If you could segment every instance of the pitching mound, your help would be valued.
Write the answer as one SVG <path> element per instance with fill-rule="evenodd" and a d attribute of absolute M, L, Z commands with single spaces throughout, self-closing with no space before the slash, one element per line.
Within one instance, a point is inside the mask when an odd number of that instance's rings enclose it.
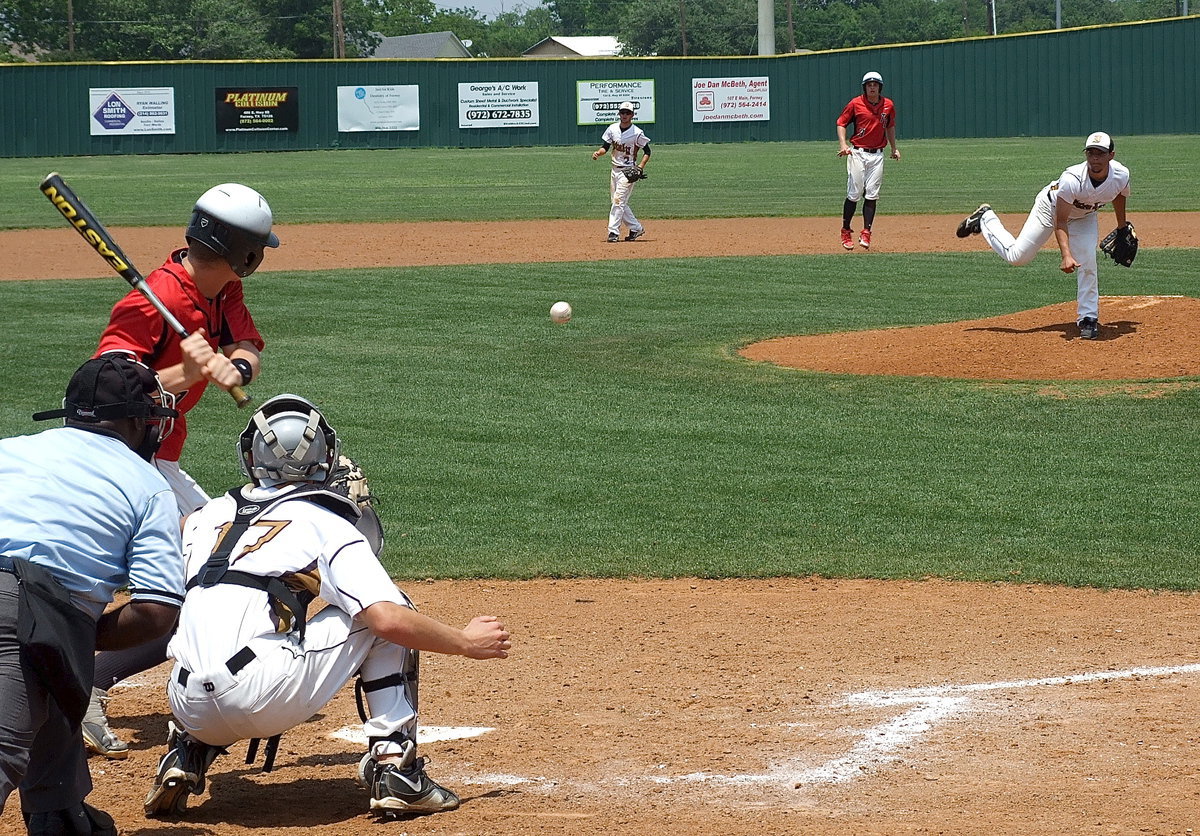
<path fill-rule="evenodd" d="M 1200 353 L 1190 336 L 1192 324 L 1200 317 L 1200 300 L 1191 297 L 1129 296 L 1101 298 L 1102 332 L 1097 340 L 1080 340 L 1075 320 L 1075 301 L 990 318 L 915 327 L 784 337 L 754 343 L 739 351 L 747 359 L 807 370 L 869 375 L 927 376 L 987 380 L 1140 380 L 1200 376 Z"/>

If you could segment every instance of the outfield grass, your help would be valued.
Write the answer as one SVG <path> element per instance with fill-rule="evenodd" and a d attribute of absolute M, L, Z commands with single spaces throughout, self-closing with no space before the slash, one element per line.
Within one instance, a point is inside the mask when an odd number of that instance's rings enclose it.
<path fill-rule="evenodd" d="M 267 196 L 279 223 L 374 221 L 483 220 L 604 217 L 608 214 L 607 157 L 590 161 L 592 146 L 547 148 L 346 150 L 276 153 L 0 159 L 0 229 L 54 226 L 62 222 L 37 189 L 43 176 L 57 169 L 107 225 L 182 225 L 196 197 L 215 183 L 233 181 L 250 184 Z M 837 158 L 832 121 L 829 142 L 657 145 L 649 180 L 638 187 L 636 202 L 639 217 L 651 218 L 762 216 L 838 216 L 845 193 L 845 162 Z M 880 210 L 884 214 L 967 213 L 984 200 L 1002 212 L 1027 212 L 1037 191 L 1066 167 L 1082 160 L 1082 137 L 906 141 L 901 134 L 902 161 L 888 161 Z M 1194 136 L 1117 137 L 1118 158 L 1132 168 L 1131 218 L 1141 211 L 1173 211 L 1200 206 L 1200 185 L 1189 167 Z"/>
<path fill-rule="evenodd" d="M 1200 390 L 1181 389 L 1152 400 L 1105 393 L 1090 383 L 1060 384 L 1071 397 L 1052 399 L 1025 385 L 811 373 L 748 363 L 735 354 L 739 344 L 776 335 L 911 325 L 1001 314 L 1074 299 L 1074 282 L 1056 275 L 1053 252 L 1024 269 L 1009 268 L 987 253 L 927 255 L 872 254 L 875 272 L 857 276 L 836 256 L 644 261 L 615 271 L 610 263 L 545 264 L 261 274 L 246 281 L 247 296 L 269 344 L 256 398 L 291 390 L 319 401 L 374 480 L 387 532 L 386 563 L 398 577 L 663 576 L 826 576 L 1037 581 L 1110 587 L 1200 588 L 1196 416 Z M 0 301 L 14 353 L 0 371 L 0 435 L 31 431 L 30 413 L 56 403 L 71 371 L 91 352 L 121 283 L 90 281 L 0 283 Z M 211 491 L 240 482 L 233 445 L 248 416 L 214 392 L 196 410 L 184 465 Z M 1134 271 L 1103 271 L 1104 294 L 1200 294 L 1195 273 L 1198 250 L 1146 250 Z M 559 297 L 572 301 L 577 315 L 567 327 L 550 325 L 547 309 Z"/>

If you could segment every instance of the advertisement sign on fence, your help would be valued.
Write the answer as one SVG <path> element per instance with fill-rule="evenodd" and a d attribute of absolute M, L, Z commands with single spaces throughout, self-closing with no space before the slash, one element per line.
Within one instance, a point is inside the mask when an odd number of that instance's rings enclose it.
<path fill-rule="evenodd" d="M 740 121 L 766 121 L 770 119 L 769 77 L 757 76 L 753 77 L 692 78 L 692 100 L 693 122 Z"/>
<path fill-rule="evenodd" d="M 537 127 L 540 123 L 538 82 L 476 82 L 458 84 L 459 128 Z"/>
<path fill-rule="evenodd" d="M 240 132 L 277 131 L 299 131 L 298 87 L 245 87 L 241 88 L 216 88 L 216 126 L 218 134 Z"/>
<path fill-rule="evenodd" d="M 419 85 L 361 85 L 361 86 L 337 86 L 337 119 L 339 132 L 385 131 L 419 131 Z"/>
<path fill-rule="evenodd" d="M 631 101 L 635 108 L 635 121 L 642 123 L 654 123 L 655 117 L 654 79 L 639 80 L 603 80 L 577 81 L 577 124 L 582 125 L 602 124 L 607 125 L 618 121 L 618 106 L 625 101 Z"/>
<path fill-rule="evenodd" d="M 89 88 L 90 132 L 92 136 L 119 134 L 175 134 L 174 87 L 156 88 Z"/>

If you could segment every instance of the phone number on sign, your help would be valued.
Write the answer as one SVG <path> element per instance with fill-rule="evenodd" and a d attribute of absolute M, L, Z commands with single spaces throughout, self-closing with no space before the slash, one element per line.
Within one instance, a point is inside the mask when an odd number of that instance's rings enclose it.
<path fill-rule="evenodd" d="M 531 109 L 511 109 L 507 110 L 470 110 L 466 111 L 466 118 L 470 120 L 505 119 L 527 119 L 532 117 L 532 113 Z"/>

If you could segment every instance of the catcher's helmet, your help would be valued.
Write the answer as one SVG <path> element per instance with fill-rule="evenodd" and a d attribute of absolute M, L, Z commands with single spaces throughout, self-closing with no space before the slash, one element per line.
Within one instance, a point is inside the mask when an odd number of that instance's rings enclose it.
<path fill-rule="evenodd" d="M 266 401 L 254 414 L 239 439 L 239 456 L 245 475 L 257 485 L 273 485 L 288 482 L 311 482 L 324 483 L 338 461 L 340 443 L 336 433 L 316 406 L 302 397 L 291 394 L 281 394 Z"/>
<path fill-rule="evenodd" d="M 883 80 L 881 74 L 875 71 L 868 71 L 863 77 L 861 82 L 863 87 L 870 81 L 876 81 L 882 90 L 883 84 Z"/>
<path fill-rule="evenodd" d="M 202 245 L 224 257 L 238 276 L 244 278 L 250 275 L 261 263 L 264 247 L 279 247 L 279 240 L 271 230 L 273 218 L 269 205 L 257 191 L 241 184 L 227 183 L 210 188 L 196 202 L 185 236 L 189 243 Z"/>

